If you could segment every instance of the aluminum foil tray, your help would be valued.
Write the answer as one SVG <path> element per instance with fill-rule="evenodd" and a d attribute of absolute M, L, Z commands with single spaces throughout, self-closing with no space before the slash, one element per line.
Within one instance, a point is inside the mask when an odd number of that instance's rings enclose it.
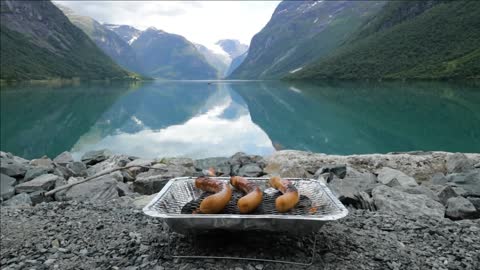
<path fill-rule="evenodd" d="M 281 193 L 267 185 L 269 178 L 246 178 L 257 184 L 264 192 L 263 202 L 256 211 L 250 214 L 240 214 L 236 206 L 237 200 L 244 195 L 237 191 L 234 191 L 232 199 L 221 214 L 196 214 L 195 211 L 198 207 L 202 199 L 209 195 L 201 190 L 197 189 L 194 185 L 195 178 L 191 177 L 172 178 L 143 210 L 145 214 L 163 219 L 173 231 L 184 233 L 208 232 L 214 230 L 243 231 L 283 231 L 295 234 L 304 234 L 316 231 L 326 222 L 336 220 L 344 217 L 349 213 L 343 205 L 332 193 L 327 186 L 318 180 L 294 178 L 288 178 L 297 188 L 301 196 L 299 204 L 293 209 L 286 213 L 280 213 L 275 210 L 274 204 L 275 200 Z M 216 179 L 228 182 L 230 178 L 224 177 L 212 177 Z"/>

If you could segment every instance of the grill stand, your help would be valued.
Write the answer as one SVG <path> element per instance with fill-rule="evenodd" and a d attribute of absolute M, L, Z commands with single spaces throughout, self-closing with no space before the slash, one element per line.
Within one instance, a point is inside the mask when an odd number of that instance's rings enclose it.
<path fill-rule="evenodd" d="M 267 262 L 274 263 L 289 264 L 291 265 L 308 266 L 312 265 L 315 259 L 315 255 L 317 251 L 316 247 L 317 243 L 318 233 L 314 233 L 313 248 L 312 246 L 311 256 L 309 262 L 304 263 L 300 262 L 281 260 L 270 259 L 264 258 L 240 257 L 232 256 L 221 256 L 199 255 L 175 255 L 173 254 L 169 255 L 173 258 L 184 259 L 201 259 L 205 260 L 212 259 L 228 260 L 245 261 Z M 169 246 L 169 250 L 176 250 L 170 246 Z"/>

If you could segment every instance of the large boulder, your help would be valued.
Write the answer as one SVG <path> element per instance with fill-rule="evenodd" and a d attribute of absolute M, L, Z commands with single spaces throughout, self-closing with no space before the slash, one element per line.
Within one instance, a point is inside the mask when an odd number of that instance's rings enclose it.
<path fill-rule="evenodd" d="M 229 162 L 231 165 L 231 175 L 238 175 L 256 177 L 264 174 L 262 169 L 266 167 L 266 163 L 262 156 L 254 155 L 247 155 L 242 152 L 238 152 L 231 157 Z"/>
<path fill-rule="evenodd" d="M 66 168 L 70 170 L 73 176 L 78 177 L 78 176 L 82 177 L 87 176 L 87 169 L 86 165 L 83 162 L 75 161 L 71 163 L 67 163 Z"/>
<path fill-rule="evenodd" d="M 11 154 L 9 155 L 5 154 L 0 157 L 0 173 L 16 178 L 20 178 L 24 176 L 28 168 L 28 163 L 22 163 L 14 159 L 12 155 Z"/>
<path fill-rule="evenodd" d="M 112 154 L 109 150 L 105 149 L 101 149 L 103 150 L 96 150 L 87 152 L 81 157 L 81 161 L 85 163 L 87 165 L 93 165 L 106 160 L 110 157 L 112 156 Z"/>
<path fill-rule="evenodd" d="M 457 194 L 459 193 L 451 186 L 447 185 L 440 188 L 436 193 L 442 204 L 446 205 L 448 200 L 451 198 L 461 196 L 461 194 Z"/>
<path fill-rule="evenodd" d="M 38 159 L 34 159 L 30 161 L 30 165 L 33 166 L 38 166 L 45 167 L 53 169 L 54 167 L 53 161 L 49 158 L 45 156 L 43 157 Z"/>
<path fill-rule="evenodd" d="M 461 153 L 453 153 L 455 154 L 448 155 L 446 159 L 446 165 L 447 173 L 457 173 L 466 172 L 472 169 L 473 169 L 474 165 L 473 163 L 465 154 Z"/>
<path fill-rule="evenodd" d="M 1 175 L 0 173 L 0 201 L 6 200 L 14 196 L 15 192 L 15 188 L 14 187 L 16 183 L 16 179 L 2 173 Z"/>
<path fill-rule="evenodd" d="M 53 172 L 53 168 L 52 167 L 36 166 L 35 167 L 31 167 L 27 170 L 22 182 L 27 182 L 39 176 Z"/>
<path fill-rule="evenodd" d="M 459 173 L 447 175 L 448 183 L 450 185 L 463 188 L 466 192 L 465 196 L 480 197 L 480 169 L 476 169 L 469 172 L 463 173 Z"/>
<path fill-rule="evenodd" d="M 125 166 L 131 161 L 129 157 L 130 156 L 122 155 L 114 155 L 103 161 L 96 164 L 92 166 L 87 169 L 87 175 L 90 176 L 96 175 L 105 171 L 120 167 L 124 167 Z"/>
<path fill-rule="evenodd" d="M 2 203 L 2 206 L 19 207 L 31 206 L 32 204 L 32 202 L 29 195 L 25 193 L 21 193 L 14 196 L 8 200 Z"/>
<path fill-rule="evenodd" d="M 261 167 L 257 164 L 246 164 L 238 169 L 238 171 L 236 175 L 248 177 L 258 177 L 263 175 L 263 171 Z"/>
<path fill-rule="evenodd" d="M 67 151 L 65 151 L 54 158 L 53 162 L 54 162 L 60 165 L 65 166 L 70 163 L 74 161 L 73 157 L 71 153 Z"/>
<path fill-rule="evenodd" d="M 394 188 L 406 193 L 411 194 L 422 194 L 427 196 L 432 199 L 436 201 L 441 202 L 441 200 L 433 190 L 424 186 L 418 185 L 420 186 L 406 186 L 408 187 L 400 186 L 395 186 Z"/>
<path fill-rule="evenodd" d="M 126 166 L 143 166 L 141 167 L 134 167 L 129 169 L 130 172 L 135 175 L 141 172 L 144 172 L 148 170 L 148 168 L 144 168 L 144 167 L 151 166 L 154 162 L 154 160 L 150 159 L 136 159 L 126 164 Z"/>
<path fill-rule="evenodd" d="M 409 194 L 387 186 L 382 185 L 373 189 L 372 194 L 373 199 L 378 210 L 393 213 L 400 213 L 410 215 L 423 215 L 435 217 L 444 217 L 445 208 L 442 204 L 422 194 Z"/>
<path fill-rule="evenodd" d="M 383 184 L 391 187 L 398 186 L 408 187 L 409 186 L 416 186 L 418 185 L 414 178 L 409 176 L 402 172 L 388 167 L 383 167 L 382 169 L 378 170 L 377 171 L 378 176 L 377 177 L 379 182 Z"/>
<path fill-rule="evenodd" d="M 81 201 L 85 200 L 98 201 L 106 201 L 114 199 L 119 198 L 118 183 L 113 177 L 107 175 L 79 184 L 75 185 L 71 187 L 66 190 L 55 193 L 55 199 L 60 201 L 65 200 L 74 200 Z"/>
<path fill-rule="evenodd" d="M 314 177 L 316 179 L 321 175 L 325 173 L 330 173 L 336 176 L 341 179 L 343 179 L 347 174 L 347 165 L 345 164 L 329 164 L 331 165 L 327 165 L 323 166 L 315 172 Z"/>
<path fill-rule="evenodd" d="M 477 217 L 476 216 L 477 211 L 474 205 L 467 199 L 463 197 L 454 197 L 447 200 L 445 216 L 455 220 Z"/>
<path fill-rule="evenodd" d="M 359 196 L 360 192 L 365 192 L 366 194 L 371 193 L 372 189 L 377 185 L 376 177 L 372 173 L 366 172 L 361 172 L 354 169 L 349 166 L 345 175 L 343 179 L 336 176 L 337 175 L 333 176 L 332 180 L 328 183 L 328 187 L 332 190 L 341 202 L 346 205 L 351 205 L 357 208 L 360 208 L 361 202 L 359 199 L 363 197 Z"/>
<path fill-rule="evenodd" d="M 166 163 L 161 163 L 153 165 L 149 171 L 141 173 L 137 175 L 136 179 L 133 183 L 133 187 L 134 191 L 143 194 L 152 194 L 160 191 L 167 182 L 169 180 L 173 178 L 185 176 L 192 176 L 195 172 L 195 168 L 193 167 L 193 163 L 189 163 L 179 162 L 179 160 L 163 161 Z"/>
<path fill-rule="evenodd" d="M 199 171 L 210 170 L 208 169 L 213 168 L 217 176 L 230 176 L 231 172 L 231 167 L 230 160 L 229 158 L 219 157 L 215 157 L 211 158 L 208 158 L 196 160 L 194 162 L 194 167 Z"/>
<path fill-rule="evenodd" d="M 31 193 L 37 191 L 42 191 L 40 190 L 46 191 L 50 190 L 54 188 L 57 181 L 61 179 L 59 176 L 52 174 L 46 174 L 38 177 L 30 181 L 26 182 L 20 184 L 15 187 L 17 193 Z"/>

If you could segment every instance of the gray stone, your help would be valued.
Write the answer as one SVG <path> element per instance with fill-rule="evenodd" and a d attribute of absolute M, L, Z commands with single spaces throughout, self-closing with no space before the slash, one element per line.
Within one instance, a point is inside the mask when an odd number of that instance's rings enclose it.
<path fill-rule="evenodd" d="M 475 215 L 477 211 L 475 207 L 470 201 L 465 198 L 461 197 L 455 197 L 448 199 L 446 207 L 445 215 L 450 218 L 456 220 L 460 219 L 473 218 Z"/>
<path fill-rule="evenodd" d="M 60 154 L 56 157 L 55 157 L 53 161 L 58 164 L 64 166 L 65 166 L 70 163 L 75 161 L 74 160 L 73 157 L 70 152 L 66 151 Z"/>
<path fill-rule="evenodd" d="M 315 172 L 314 177 L 316 179 L 321 175 L 325 173 L 331 173 L 335 175 L 339 178 L 342 179 L 346 176 L 347 172 L 347 168 L 346 164 L 333 164 L 329 165 L 325 165 L 320 168 Z"/>
<path fill-rule="evenodd" d="M 76 162 L 68 163 L 65 167 L 71 171 L 73 176 L 83 176 L 81 177 L 87 176 L 87 168 L 83 162 L 82 162 L 74 161 Z"/>
<path fill-rule="evenodd" d="M 53 201 L 53 197 L 47 196 L 49 197 L 44 196 L 44 193 L 47 191 L 41 190 L 40 191 L 36 191 L 32 193 L 29 194 L 31 200 L 33 205 L 35 205 L 44 202 L 49 202 Z"/>
<path fill-rule="evenodd" d="M 31 180 L 39 176 L 53 172 L 53 168 L 51 167 L 35 166 L 37 167 L 31 167 L 27 170 L 22 182 L 26 182 Z"/>
<path fill-rule="evenodd" d="M 136 208 L 141 209 L 147 205 L 156 195 L 157 194 L 153 194 L 151 195 L 145 195 L 139 196 L 135 198 L 134 199 L 133 204 Z"/>
<path fill-rule="evenodd" d="M 443 173 L 435 173 L 431 178 L 430 180 L 431 184 L 438 185 L 445 185 L 448 181 L 448 180 Z"/>
<path fill-rule="evenodd" d="M 118 182 L 117 180 L 117 191 L 119 196 L 125 196 L 133 194 L 133 193 L 130 189 L 128 185 L 122 182 Z"/>
<path fill-rule="evenodd" d="M 378 210 L 394 213 L 402 213 L 410 215 L 423 215 L 437 217 L 443 217 L 444 215 L 445 207 L 440 203 L 422 194 L 409 194 L 387 186 L 382 185 L 373 189 L 372 194 L 373 199 Z"/>
<path fill-rule="evenodd" d="M 435 192 L 428 188 L 424 186 L 419 186 L 421 185 L 417 186 L 413 186 L 415 187 L 409 186 L 405 187 L 401 186 L 395 186 L 394 188 L 406 193 L 413 194 L 422 194 L 427 196 L 432 199 L 436 201 L 441 202 L 440 198 L 437 196 Z"/>
<path fill-rule="evenodd" d="M 211 168 L 213 168 L 217 176 L 229 176 L 231 173 L 231 167 L 230 160 L 229 158 L 219 157 L 215 157 L 211 158 L 208 158 L 196 160 L 194 162 L 194 167 L 198 170 L 207 170 Z"/>
<path fill-rule="evenodd" d="M 333 179 L 328 183 L 328 187 L 332 190 L 343 204 L 348 205 L 357 206 L 359 202 L 358 198 L 359 192 L 365 192 L 370 193 L 372 189 L 376 186 L 376 179 L 375 175 L 367 172 L 363 173 L 349 167 L 348 171 L 343 179 L 333 176 Z"/>
<path fill-rule="evenodd" d="M 467 197 L 467 198 L 474 206 L 477 210 L 477 212 L 480 212 L 480 197 Z"/>
<path fill-rule="evenodd" d="M 124 167 L 128 163 L 131 161 L 128 156 L 124 155 L 114 155 L 103 161 L 92 166 L 87 169 L 87 174 L 88 176 L 92 176 L 103 172 L 109 170 L 120 167 Z"/>
<path fill-rule="evenodd" d="M 476 169 L 469 172 L 464 173 L 460 173 L 447 175 L 448 183 L 450 185 L 463 188 L 467 192 L 463 195 L 467 196 L 480 197 L 480 170 Z"/>
<path fill-rule="evenodd" d="M 30 161 L 30 165 L 35 166 L 41 166 L 54 169 L 54 166 L 53 161 L 49 158 L 45 156 L 39 159 L 34 159 Z"/>
<path fill-rule="evenodd" d="M 257 177 L 263 175 L 263 171 L 261 167 L 256 164 L 248 164 L 243 166 L 238 170 L 238 174 L 236 174 L 240 176 L 251 177 Z"/>
<path fill-rule="evenodd" d="M 377 177 L 379 182 L 383 184 L 391 187 L 396 186 L 416 186 L 418 185 L 414 178 L 407 175 L 400 171 L 387 167 L 383 167 L 383 168 L 377 171 L 378 177 Z"/>
<path fill-rule="evenodd" d="M 0 201 L 6 200 L 14 196 L 15 192 L 15 188 L 14 187 L 16 183 L 16 179 L 2 173 L 1 175 L 0 173 Z"/>
<path fill-rule="evenodd" d="M 24 176 L 27 170 L 27 165 L 16 161 L 12 158 L 9 158 L 5 156 L 0 158 L 0 173 L 7 175 L 11 177 L 20 178 Z"/>
<path fill-rule="evenodd" d="M 447 173 L 459 173 L 468 171 L 472 169 L 473 169 L 473 165 L 472 161 L 468 159 L 468 158 L 465 154 L 461 153 L 455 153 L 451 155 L 448 155 L 446 159 L 446 163 Z"/>
<path fill-rule="evenodd" d="M 27 206 L 31 206 L 32 204 L 32 202 L 29 195 L 25 193 L 21 193 L 14 196 L 8 200 L 2 203 L 3 206 L 20 207 Z"/>
<path fill-rule="evenodd" d="M 87 165 L 93 165 L 106 160 L 110 157 L 112 156 L 112 154 L 109 150 L 105 149 L 101 149 L 103 150 L 98 150 L 90 151 L 86 153 L 81 157 L 81 161 L 83 162 Z"/>
<path fill-rule="evenodd" d="M 74 200 L 81 201 L 85 200 L 96 201 L 106 201 L 114 199 L 119 198 L 118 189 L 118 183 L 115 179 L 108 175 L 89 181 L 76 185 L 64 191 L 57 192 L 55 195 L 55 200 Z"/>
<path fill-rule="evenodd" d="M 152 165 L 153 162 L 154 164 L 154 160 L 150 159 L 136 159 L 126 164 L 126 166 L 148 166 Z M 138 167 L 134 167 L 129 169 L 128 170 L 135 175 L 139 173 L 144 172 L 148 170 L 147 168 Z"/>
<path fill-rule="evenodd" d="M 240 165 L 240 167 L 249 164 L 256 164 L 263 169 L 266 165 L 266 163 L 263 157 L 256 155 L 247 155 L 243 152 L 239 152 L 235 154 L 230 158 L 230 163 L 232 166 L 236 165 Z"/>
<path fill-rule="evenodd" d="M 62 178 L 67 179 L 72 176 L 73 176 L 73 172 L 67 168 L 63 166 L 59 165 L 54 168 L 53 173 L 54 174 Z"/>
<path fill-rule="evenodd" d="M 124 178 L 122 172 L 120 171 L 116 171 L 109 174 L 112 178 L 113 178 L 117 180 L 118 182 L 122 182 L 122 183 L 124 182 Z"/>
<path fill-rule="evenodd" d="M 179 163 L 164 163 L 156 164 L 148 171 L 137 175 L 136 179 L 133 183 L 134 191 L 143 194 L 152 194 L 157 192 L 161 190 L 166 183 L 171 179 L 176 177 L 189 176 L 196 172 L 192 162 L 192 166 L 185 167 L 177 164 Z"/>
<path fill-rule="evenodd" d="M 38 177 L 30 181 L 20 184 L 16 186 L 16 193 L 20 193 L 24 192 L 29 193 L 41 190 L 50 190 L 54 188 L 56 182 L 60 177 L 56 175 L 50 174 L 46 174 Z"/>
<path fill-rule="evenodd" d="M 446 205 L 448 200 L 451 198 L 460 196 L 454 189 L 452 186 L 450 186 L 446 185 L 448 186 L 443 186 L 437 193 L 438 198 L 439 198 L 441 203 L 445 205 Z"/>

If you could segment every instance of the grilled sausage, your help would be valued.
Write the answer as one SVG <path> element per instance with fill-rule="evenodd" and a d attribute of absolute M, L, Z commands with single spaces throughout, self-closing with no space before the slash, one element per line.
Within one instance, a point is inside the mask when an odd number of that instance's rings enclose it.
<path fill-rule="evenodd" d="M 262 203 L 263 193 L 257 185 L 240 176 L 234 176 L 230 178 L 230 182 L 235 188 L 241 191 L 246 194 L 246 195 L 239 199 L 237 203 L 240 213 L 248 213 L 252 212 Z"/>
<path fill-rule="evenodd" d="M 201 213 L 208 214 L 215 214 L 221 212 L 225 207 L 231 199 L 232 195 L 232 190 L 229 184 L 224 182 L 206 177 L 198 177 L 195 181 L 195 186 L 200 189 L 207 192 L 216 193 L 205 198 L 201 203 L 199 209 Z"/>
<path fill-rule="evenodd" d="M 295 207 L 295 206 L 299 201 L 299 194 L 297 188 L 291 183 L 287 180 L 284 180 L 279 177 L 272 177 L 269 182 L 272 187 L 278 190 L 284 194 L 276 198 L 275 205 L 278 212 L 286 212 Z"/>

